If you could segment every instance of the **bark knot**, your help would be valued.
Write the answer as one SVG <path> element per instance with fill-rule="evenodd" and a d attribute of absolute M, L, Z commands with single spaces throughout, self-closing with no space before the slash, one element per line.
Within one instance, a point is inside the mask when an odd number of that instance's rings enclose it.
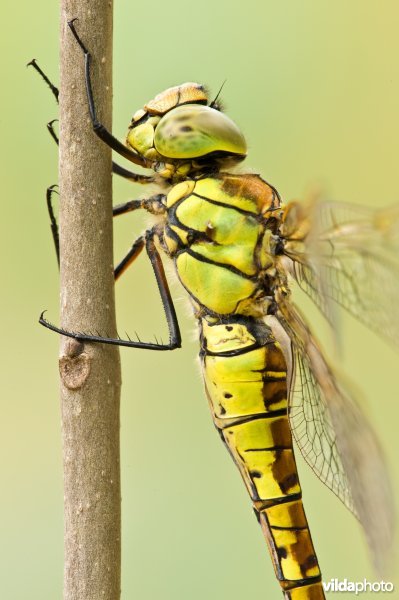
<path fill-rule="evenodd" d="M 59 370 L 62 383 L 69 389 L 80 389 L 85 383 L 89 375 L 91 367 L 91 359 L 88 354 L 83 351 L 84 345 L 80 342 L 76 340 L 69 340 L 65 348 L 65 354 L 59 358 Z"/>

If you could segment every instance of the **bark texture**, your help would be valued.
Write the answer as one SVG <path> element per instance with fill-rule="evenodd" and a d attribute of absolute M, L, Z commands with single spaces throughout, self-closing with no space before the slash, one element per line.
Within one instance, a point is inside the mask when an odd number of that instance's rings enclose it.
<path fill-rule="evenodd" d="M 66 22 L 77 17 L 76 28 L 82 40 L 92 55 L 92 77 L 98 117 L 107 127 L 111 128 L 112 91 L 112 0 L 61 0 L 60 40 L 61 44 L 60 103 L 60 236 L 61 258 L 61 326 L 68 330 L 115 335 L 112 234 L 111 152 L 92 132 L 87 105 L 84 83 L 84 57 Z M 82 344 L 68 338 L 62 338 L 60 363 L 64 475 L 65 545 L 64 600 L 117 600 L 120 596 L 120 506 L 119 427 L 120 367 L 118 348 L 96 344 Z"/>

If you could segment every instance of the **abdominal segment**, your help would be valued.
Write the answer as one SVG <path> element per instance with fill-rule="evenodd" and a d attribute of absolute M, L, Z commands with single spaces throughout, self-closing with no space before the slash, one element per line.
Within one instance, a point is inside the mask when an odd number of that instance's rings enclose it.
<path fill-rule="evenodd" d="M 300 487 L 292 444 L 292 438 L 287 411 L 287 366 L 281 347 L 264 324 L 251 318 L 241 319 L 232 317 L 228 323 L 210 322 L 203 319 L 201 325 L 201 357 L 205 386 L 215 424 L 228 450 L 240 472 L 252 501 L 254 510 L 263 531 L 273 562 L 276 575 L 283 589 L 286 600 L 321 600 L 325 598 L 321 582 L 321 576 L 302 503 Z"/>

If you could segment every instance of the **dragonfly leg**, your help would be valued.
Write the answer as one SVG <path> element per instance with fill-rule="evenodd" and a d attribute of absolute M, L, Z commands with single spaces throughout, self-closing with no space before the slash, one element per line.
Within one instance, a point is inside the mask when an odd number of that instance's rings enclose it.
<path fill-rule="evenodd" d="M 47 124 L 47 129 L 52 138 L 58 146 L 59 144 L 59 138 L 56 132 L 55 133 L 54 124 L 56 122 L 58 122 L 58 119 L 54 119 L 48 123 Z"/>
<path fill-rule="evenodd" d="M 56 219 L 52 201 L 52 195 L 59 192 L 55 189 L 59 186 L 55 184 L 48 187 L 46 191 L 46 198 L 47 208 L 50 220 L 50 225 L 55 248 L 58 268 L 60 265 L 59 229 L 58 224 Z M 142 200 L 132 200 L 113 208 L 113 216 L 129 212 L 142 207 Z"/>
<path fill-rule="evenodd" d="M 121 166 L 113 161 L 112 164 L 112 172 L 117 175 L 134 182 L 142 184 L 151 183 L 155 180 L 153 177 L 133 172 Z M 59 102 L 59 90 L 51 81 L 37 63 L 35 59 L 31 60 L 27 66 L 32 66 L 50 88 L 58 104 Z M 54 123 L 58 121 L 58 119 L 54 119 L 47 124 L 47 129 L 56 144 L 59 145 L 59 138 L 54 128 Z"/>
<path fill-rule="evenodd" d="M 128 213 L 138 209 L 143 208 L 155 214 L 161 214 L 164 210 L 164 206 L 161 200 L 165 197 L 161 194 L 157 194 L 149 198 L 140 200 L 131 200 L 113 207 L 113 217 Z M 58 226 L 53 208 L 52 197 L 54 193 L 59 193 L 55 190 L 59 185 L 51 185 L 46 192 L 46 198 L 48 213 L 49 214 L 51 230 L 56 252 L 58 267 L 60 263 L 59 236 Z M 131 263 L 134 259 L 129 259 L 129 254 L 132 250 L 128 254 L 115 269 L 116 279 L 119 277 L 120 271 L 123 272 Z"/>
<path fill-rule="evenodd" d="M 34 59 L 28 63 L 27 66 L 32 66 L 37 73 L 39 74 L 42 79 L 49 87 L 58 105 L 59 103 L 59 90 L 51 81 L 37 63 L 36 59 Z M 54 119 L 47 124 L 47 128 L 51 136 L 57 145 L 59 144 L 59 139 L 54 129 L 54 123 L 58 121 L 58 119 Z"/>
<path fill-rule="evenodd" d="M 57 260 L 58 268 L 60 265 L 59 235 L 58 225 L 56 220 L 52 203 L 52 195 L 55 193 L 59 193 L 55 190 L 59 186 L 55 184 L 47 188 L 46 195 L 47 207 L 49 215 L 50 221 L 51 230 L 55 248 Z"/>
<path fill-rule="evenodd" d="M 142 208 L 153 214 L 159 215 L 165 213 L 166 209 L 163 201 L 165 198 L 165 194 L 156 194 L 146 199 L 138 200 L 131 200 L 113 207 L 113 217 L 133 211 L 137 209 Z"/>
<path fill-rule="evenodd" d="M 161 258 L 155 244 L 155 238 L 160 237 L 160 233 L 158 232 L 156 226 L 146 232 L 145 236 L 141 236 L 135 240 L 130 250 L 117 266 L 114 271 L 115 280 L 118 280 L 121 275 L 126 271 L 139 255 L 145 246 L 149 258 L 152 265 L 159 291 L 167 321 L 169 332 L 170 344 L 174 347 L 180 347 L 181 343 L 181 337 L 177 317 L 167 281 Z"/>
<path fill-rule="evenodd" d="M 163 344 L 147 342 L 121 339 L 68 331 L 57 327 L 48 322 L 44 317 L 44 313 L 42 313 L 38 322 L 47 328 L 60 334 L 69 337 L 82 341 L 102 343 L 137 348 L 156 350 L 160 351 L 171 350 L 181 347 L 181 336 L 177 316 L 167 281 L 161 258 L 155 244 L 155 238 L 161 236 L 155 227 L 136 240 L 124 259 L 118 264 L 115 270 L 115 279 L 119 278 L 134 261 L 145 247 L 153 269 L 165 314 L 168 326 L 169 334 L 169 344 Z"/>
<path fill-rule="evenodd" d="M 129 180 L 136 183 L 145 184 L 154 182 L 154 177 L 146 175 L 136 173 L 121 166 L 113 161 L 112 162 L 112 172 L 117 175 L 121 177 Z"/>
<path fill-rule="evenodd" d="M 151 257 L 157 252 L 156 248 L 153 242 L 149 241 L 151 237 L 157 236 L 160 241 L 161 245 L 163 245 L 162 233 L 156 227 L 147 232 L 145 240 L 141 235 L 133 244 L 129 251 L 116 267 L 114 271 L 115 281 L 119 278 L 135 260 L 146 244 L 147 252 L 153 265 L 157 280 L 158 286 L 162 285 L 167 287 L 166 279 L 160 284 L 158 277 L 159 270 L 158 265 L 154 265 Z M 163 203 L 164 194 L 157 194 L 149 198 L 141 200 L 132 200 L 122 204 L 113 207 L 113 217 L 123 214 L 142 208 L 154 214 L 161 214 L 165 212 L 165 207 Z"/>
<path fill-rule="evenodd" d="M 169 330 L 169 341 L 170 349 L 181 347 L 181 335 L 178 320 L 165 273 L 161 258 L 155 244 L 155 237 L 160 238 L 156 226 L 146 232 L 146 249 L 152 265 L 158 287 L 162 302 Z"/>
<path fill-rule="evenodd" d="M 32 66 L 45 82 L 49 87 L 56 100 L 57 104 L 59 103 L 59 90 L 51 81 L 44 72 L 39 66 L 36 61 L 36 59 L 32 59 L 27 65 L 28 66 Z"/>
<path fill-rule="evenodd" d="M 114 270 L 114 276 L 116 282 L 123 273 L 124 273 L 140 254 L 145 245 L 144 236 L 141 236 L 135 240 L 130 249 L 124 258 L 117 265 Z"/>
<path fill-rule="evenodd" d="M 133 182 L 143 184 L 150 183 L 154 183 L 154 178 L 151 176 L 136 173 L 123 167 L 116 163 L 117 162 L 112 161 L 112 172 L 117 175 L 121 177 L 129 180 Z M 48 131 L 53 139 L 58 146 L 59 144 L 59 139 L 57 134 L 54 128 L 54 123 L 58 121 L 58 119 L 54 119 L 47 124 Z"/>
<path fill-rule="evenodd" d="M 148 167 L 147 163 L 144 159 L 124 145 L 107 130 L 103 124 L 99 122 L 97 118 L 91 80 L 91 55 L 80 38 L 75 28 L 75 23 L 77 19 L 75 18 L 68 22 L 71 31 L 84 54 L 85 64 L 85 81 L 89 112 L 94 133 L 111 148 L 119 154 L 134 163 L 143 167 Z"/>

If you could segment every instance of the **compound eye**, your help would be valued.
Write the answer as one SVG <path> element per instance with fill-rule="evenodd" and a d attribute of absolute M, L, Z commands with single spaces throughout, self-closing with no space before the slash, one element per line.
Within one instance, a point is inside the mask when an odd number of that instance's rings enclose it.
<path fill-rule="evenodd" d="M 156 150 L 162 155 L 171 159 L 184 159 L 199 158 L 215 152 L 221 152 L 242 157 L 246 155 L 247 149 L 246 143 L 243 135 L 234 122 L 223 113 L 207 106 L 190 104 L 177 107 L 162 117 L 155 130 L 154 143 Z"/>

